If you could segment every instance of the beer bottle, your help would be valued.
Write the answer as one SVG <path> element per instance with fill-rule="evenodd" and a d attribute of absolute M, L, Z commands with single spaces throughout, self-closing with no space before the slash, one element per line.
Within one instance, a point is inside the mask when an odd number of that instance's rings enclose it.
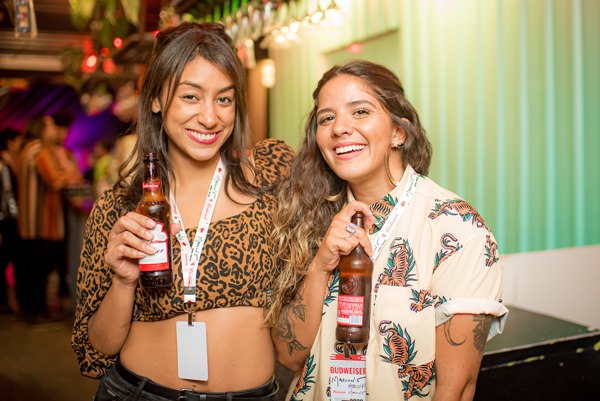
<path fill-rule="evenodd" d="M 337 316 L 336 339 L 341 342 L 348 343 L 367 343 L 369 334 L 371 286 L 373 267 L 373 261 L 366 253 L 363 247 L 359 244 L 351 253 L 340 258 L 339 267 L 339 290 Z M 356 212 L 352 218 L 352 223 L 364 229 L 364 213 Z"/>
<path fill-rule="evenodd" d="M 172 258 L 170 224 L 170 205 L 164 196 L 162 190 L 159 166 L 159 158 L 157 153 L 144 153 L 144 164 L 143 193 L 135 211 L 151 218 L 157 223 L 152 233 L 154 237 L 149 243 L 157 250 L 155 254 L 146 256 L 139 260 L 140 275 L 139 279 L 142 286 L 147 288 L 171 286 L 173 282 L 174 272 L 172 266 Z"/>

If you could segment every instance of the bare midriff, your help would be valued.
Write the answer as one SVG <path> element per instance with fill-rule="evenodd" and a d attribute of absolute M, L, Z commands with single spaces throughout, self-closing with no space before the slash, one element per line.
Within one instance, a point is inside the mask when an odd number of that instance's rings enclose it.
<path fill-rule="evenodd" d="M 120 353 L 120 357 L 124 365 L 136 374 L 146 377 L 161 385 L 175 389 L 190 388 L 199 392 L 219 392 L 243 390 L 259 386 L 269 381 L 274 374 L 275 356 L 269 330 L 264 325 L 264 312 L 262 308 L 250 307 L 229 307 L 196 312 L 195 321 L 206 323 L 208 356 L 208 381 L 183 380 L 178 377 L 177 368 L 176 321 L 187 321 L 187 315 L 183 314 L 173 318 L 157 322 L 133 322 L 127 339 Z"/>

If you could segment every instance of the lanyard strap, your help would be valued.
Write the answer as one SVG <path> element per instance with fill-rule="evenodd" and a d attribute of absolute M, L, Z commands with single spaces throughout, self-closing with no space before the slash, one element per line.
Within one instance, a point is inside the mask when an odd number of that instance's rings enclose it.
<path fill-rule="evenodd" d="M 408 206 L 415 190 L 419 176 L 410 165 L 407 165 L 408 180 L 406 186 L 401 195 L 398 201 L 388 216 L 382 228 L 372 243 L 373 253 L 371 258 L 374 262 L 380 253 L 387 240 L 394 230 L 398 222 Z M 355 199 L 353 195 L 351 195 L 351 199 Z"/>
<path fill-rule="evenodd" d="M 189 302 L 196 303 L 195 289 L 196 285 L 196 276 L 199 259 L 208 234 L 208 230 L 215 207 L 225 170 L 223 162 L 219 159 L 209 188 L 204 206 L 199 221 L 195 237 L 192 245 L 190 246 L 173 193 L 170 193 L 170 201 L 172 208 L 173 221 L 181 226 L 180 230 L 176 235 L 181 247 L 181 256 L 184 287 L 184 304 Z"/>
<path fill-rule="evenodd" d="M 407 169 L 409 174 L 408 181 L 404 190 L 397 203 L 388 217 L 379 234 L 374 241 L 373 246 L 373 252 L 372 261 L 376 260 L 384 245 L 394 230 L 398 222 L 408 206 L 415 190 L 418 179 L 418 175 L 410 165 L 407 165 Z"/>

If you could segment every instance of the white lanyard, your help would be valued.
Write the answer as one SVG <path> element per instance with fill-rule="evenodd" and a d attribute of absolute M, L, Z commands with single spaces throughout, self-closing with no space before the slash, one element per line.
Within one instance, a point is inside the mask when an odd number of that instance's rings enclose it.
<path fill-rule="evenodd" d="M 332 391 L 332 401 L 351 399 L 354 400 L 366 400 L 366 357 L 358 355 L 346 356 L 333 353 L 330 357 L 330 380 Z M 383 248 L 387 240 L 394 230 L 398 222 L 408 206 L 416 188 L 417 181 L 419 176 L 410 165 L 407 165 L 408 180 L 404 189 L 398 201 L 388 216 L 383 226 L 374 240 L 372 244 L 373 252 L 371 259 L 375 261 Z M 355 199 L 350 190 L 348 190 L 350 200 Z M 354 386 L 348 383 L 360 383 Z M 374 303 L 376 295 L 376 291 L 372 302 Z M 372 307 L 371 314 L 373 314 L 374 309 Z"/>
<path fill-rule="evenodd" d="M 184 304 L 189 302 L 196 303 L 196 297 L 195 293 L 196 283 L 196 276 L 199 259 L 208 234 L 208 230 L 215 207 L 225 170 L 223 162 L 220 158 L 218 164 L 215 170 L 198 225 L 196 234 L 192 246 L 190 247 L 186 233 L 172 191 L 170 194 L 170 200 L 172 208 L 173 221 L 180 225 L 180 230 L 176 235 L 181 247 L 181 256 L 184 287 Z"/>
<path fill-rule="evenodd" d="M 388 216 L 383 226 L 378 235 L 374 240 L 372 244 L 373 252 L 371 259 L 375 261 L 387 240 L 395 228 L 397 224 L 410 202 L 415 190 L 418 178 L 418 175 L 410 165 L 407 165 L 407 173 L 409 174 L 408 181 L 405 188 L 398 201 L 391 212 Z"/>

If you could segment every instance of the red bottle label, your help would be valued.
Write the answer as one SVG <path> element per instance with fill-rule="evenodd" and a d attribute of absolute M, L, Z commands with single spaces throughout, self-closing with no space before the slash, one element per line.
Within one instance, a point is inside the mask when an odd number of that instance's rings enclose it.
<path fill-rule="evenodd" d="M 152 255 L 147 256 L 139 260 L 139 267 L 140 271 L 156 271 L 169 269 L 168 251 L 169 237 L 166 232 L 163 223 L 157 222 L 156 226 L 151 230 L 154 237 L 149 244 L 155 248 L 156 252 Z"/>
<path fill-rule="evenodd" d="M 364 307 L 364 296 L 339 295 L 338 302 L 338 307 L 337 324 L 343 326 L 349 326 L 362 327 L 364 323 L 363 321 Z"/>

